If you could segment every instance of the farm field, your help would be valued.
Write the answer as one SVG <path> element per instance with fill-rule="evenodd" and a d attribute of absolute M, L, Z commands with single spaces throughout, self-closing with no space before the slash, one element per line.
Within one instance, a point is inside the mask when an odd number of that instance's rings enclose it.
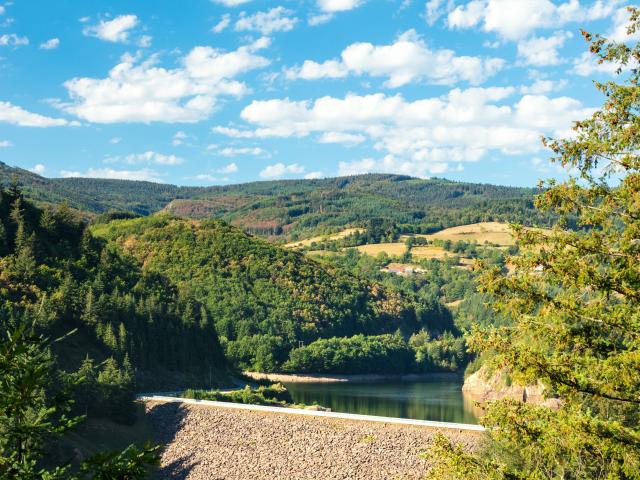
<path fill-rule="evenodd" d="M 430 245 L 424 246 L 414 246 L 411 250 L 412 257 L 418 260 L 427 259 L 440 259 L 446 256 L 453 256 L 454 254 L 443 249 L 442 247 Z"/>
<path fill-rule="evenodd" d="M 499 222 L 482 222 L 478 223 L 448 228 L 433 234 L 425 235 L 416 235 L 433 241 L 435 239 L 457 241 L 462 240 L 468 242 L 475 242 L 482 244 L 486 242 L 495 244 L 501 246 L 510 246 L 515 244 L 515 240 L 510 231 L 508 224 Z"/>
<path fill-rule="evenodd" d="M 307 239 L 291 242 L 285 245 L 286 248 L 300 248 L 308 246 L 315 242 L 317 243 L 325 241 L 336 240 L 343 238 L 355 233 L 364 231 L 364 228 L 349 228 L 334 234 L 332 234 L 312 237 Z"/>
<path fill-rule="evenodd" d="M 393 243 L 387 243 L 373 244 L 361 245 L 357 247 L 358 251 L 364 254 L 372 256 L 376 256 L 381 253 L 385 253 L 390 256 L 401 256 L 406 252 L 407 248 L 406 244 L 402 242 L 395 242 Z"/>

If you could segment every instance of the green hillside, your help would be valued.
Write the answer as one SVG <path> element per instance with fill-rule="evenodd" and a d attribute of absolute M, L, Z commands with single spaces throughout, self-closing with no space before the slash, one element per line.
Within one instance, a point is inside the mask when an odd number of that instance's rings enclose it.
<path fill-rule="evenodd" d="M 402 226 L 405 231 L 427 233 L 447 227 L 483 221 L 515 221 L 542 226 L 548 224 L 548 219 L 533 208 L 533 189 L 456 182 L 440 179 L 426 180 L 397 175 L 375 174 L 313 180 L 285 180 L 212 187 L 184 187 L 146 182 L 79 178 L 49 179 L 0 163 L 0 184 L 8 185 L 14 177 L 29 197 L 39 202 L 50 203 L 68 202 L 70 206 L 86 212 L 97 213 L 120 210 L 146 215 L 162 210 L 181 217 L 199 219 L 220 218 L 253 234 L 295 239 L 338 230 L 350 225 L 359 226 L 374 218 L 384 218 Z"/>
<path fill-rule="evenodd" d="M 135 375 L 139 388 L 150 388 L 225 379 L 228 368 L 210 314 L 188 291 L 181 290 L 164 275 L 143 272 L 136 260 L 103 240 L 94 237 L 67 207 L 40 209 L 24 199 L 19 190 L 0 190 L 0 328 L 5 329 L 26 321 L 35 323 L 42 332 L 52 336 L 63 335 L 73 330 L 78 331 L 57 347 L 60 361 L 64 368 L 77 369 L 88 356 L 98 362 L 110 359 L 109 369 Z"/>
<path fill-rule="evenodd" d="M 189 221 L 161 215 L 128 220 L 120 220 L 93 226 L 94 235 L 114 243 L 138 260 L 144 274 L 150 276 L 163 275 L 182 291 L 188 292 L 204 305 L 215 323 L 217 331 L 230 359 L 240 367 L 271 371 L 278 370 L 293 348 L 320 338 L 352 336 L 358 334 L 373 335 L 401 331 L 407 335 L 422 329 L 435 333 L 453 329 L 450 314 L 436 301 L 421 304 L 417 299 L 357 278 L 339 269 L 317 263 L 296 252 L 281 248 L 249 235 L 220 221 Z"/>

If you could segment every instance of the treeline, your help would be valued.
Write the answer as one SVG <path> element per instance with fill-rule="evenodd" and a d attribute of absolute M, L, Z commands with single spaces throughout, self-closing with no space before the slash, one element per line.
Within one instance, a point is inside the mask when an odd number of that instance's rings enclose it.
<path fill-rule="evenodd" d="M 284 370 L 293 373 L 325 373 L 348 374 L 387 373 L 418 373 L 456 371 L 463 367 L 468 359 L 464 339 L 447 332 L 437 337 L 433 337 L 424 330 L 411 336 L 407 342 L 401 334 L 389 334 L 377 336 L 358 335 L 345 338 L 320 339 L 308 345 L 291 350 L 289 359 L 283 366 Z"/>
<path fill-rule="evenodd" d="M 285 236 L 293 240 L 330 233 L 348 226 L 363 226 L 373 218 L 380 218 L 395 223 L 402 233 L 431 233 L 448 227 L 485 221 L 509 221 L 532 225 L 548 225 L 552 218 L 535 210 L 533 203 L 534 189 L 504 187 L 491 185 L 458 183 L 439 179 L 425 180 L 396 175 L 367 174 L 358 176 L 319 180 L 274 182 L 233 186 L 206 194 L 208 204 L 216 198 L 225 199 L 222 194 L 247 196 L 248 202 L 232 210 L 220 212 L 220 217 L 254 234 L 273 236 Z M 184 202 L 181 213 L 189 215 Z M 192 200 L 196 211 L 198 201 Z"/>
<path fill-rule="evenodd" d="M 27 171 L 0 163 L 0 185 L 7 185 L 14 176 L 30 197 L 40 202 L 56 204 L 66 201 L 74 208 L 91 213 L 104 213 L 116 210 L 148 215 L 166 209 L 170 213 L 197 219 L 220 218 L 254 234 L 297 239 L 341 230 L 346 226 L 362 226 L 372 219 L 384 219 L 395 224 L 401 233 L 431 233 L 448 227 L 485 221 L 506 221 L 545 226 L 551 221 L 551 216 L 533 209 L 534 189 L 454 182 L 442 179 L 421 179 L 389 174 L 372 174 L 313 180 L 284 180 L 215 187 L 185 187 L 147 182 L 86 178 L 47 179 Z"/>

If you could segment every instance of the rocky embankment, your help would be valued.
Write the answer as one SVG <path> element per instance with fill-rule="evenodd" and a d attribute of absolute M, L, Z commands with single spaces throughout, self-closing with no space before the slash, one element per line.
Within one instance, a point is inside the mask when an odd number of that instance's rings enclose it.
<path fill-rule="evenodd" d="M 485 367 L 483 367 L 473 374 L 466 378 L 462 390 L 465 396 L 481 403 L 504 399 L 511 399 L 538 405 L 543 405 L 555 408 L 559 407 L 559 400 L 554 398 L 545 398 L 545 388 L 542 382 L 524 386 L 511 383 L 507 381 L 508 375 L 502 371 L 496 371 L 492 373 L 488 373 Z"/>
<path fill-rule="evenodd" d="M 148 416 L 160 442 L 167 446 L 163 449 L 159 478 L 197 480 L 234 479 L 301 479 L 326 480 L 345 479 L 422 479 L 429 465 L 429 459 L 421 457 L 438 431 L 473 450 L 478 444 L 482 433 L 435 429 L 403 425 L 395 425 L 338 419 L 219 408 L 200 405 L 148 402 L 147 407 Z"/>

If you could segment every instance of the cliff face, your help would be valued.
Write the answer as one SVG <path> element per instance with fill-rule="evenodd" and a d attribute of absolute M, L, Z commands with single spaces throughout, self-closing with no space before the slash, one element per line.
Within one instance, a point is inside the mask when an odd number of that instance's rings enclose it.
<path fill-rule="evenodd" d="M 537 383 L 524 386 L 515 384 L 509 384 L 507 381 L 507 374 L 503 371 L 497 371 L 491 374 L 487 373 L 487 368 L 483 367 L 475 373 L 467 377 L 462 388 L 463 393 L 470 398 L 481 403 L 504 399 L 512 399 L 528 403 L 547 406 L 553 408 L 558 408 L 560 404 L 560 400 L 556 398 L 545 398 L 544 392 L 546 387 L 539 380 Z"/>

